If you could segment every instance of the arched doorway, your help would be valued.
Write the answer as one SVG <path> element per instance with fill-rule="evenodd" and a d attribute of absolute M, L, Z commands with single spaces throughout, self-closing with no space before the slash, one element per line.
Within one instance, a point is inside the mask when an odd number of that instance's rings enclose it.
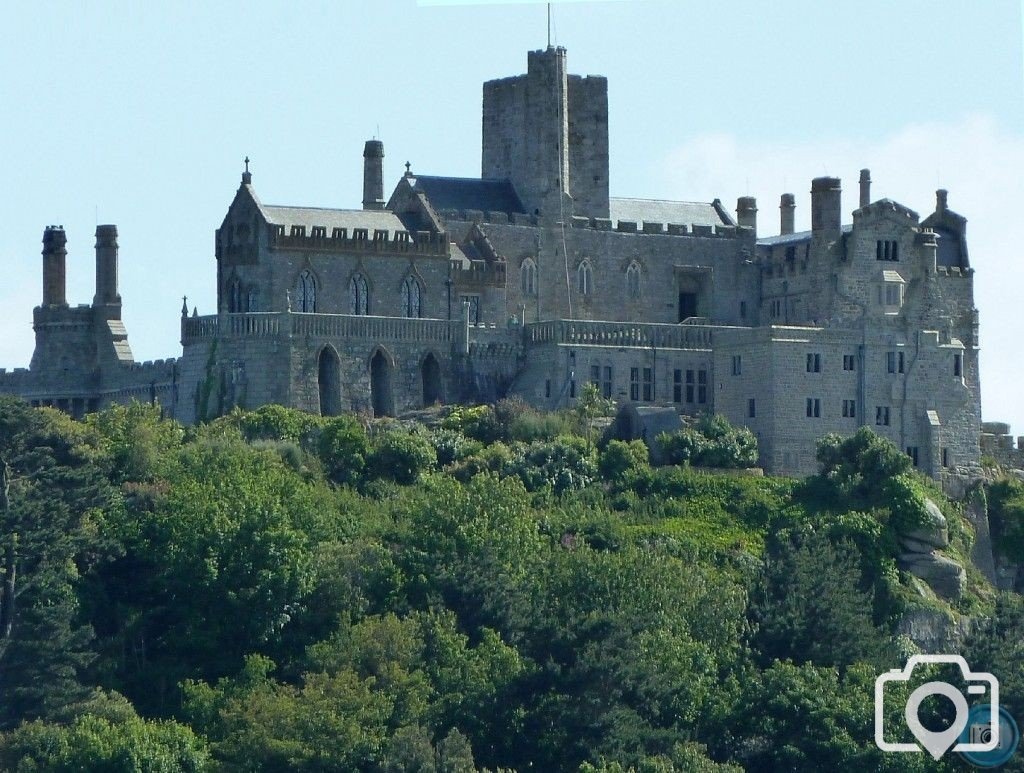
<path fill-rule="evenodd" d="M 391 383 L 391 364 L 388 358 L 382 350 L 378 349 L 372 358 L 370 364 L 372 409 L 375 417 L 389 416 L 394 414 Z"/>
<path fill-rule="evenodd" d="M 422 385 L 423 405 L 427 407 L 443 401 L 441 371 L 439 363 L 433 353 L 429 353 L 423 361 L 421 367 Z"/>
<path fill-rule="evenodd" d="M 342 413 L 340 359 L 336 351 L 331 346 L 326 346 L 321 350 L 318 360 L 318 383 L 320 412 L 322 416 L 335 416 Z"/>

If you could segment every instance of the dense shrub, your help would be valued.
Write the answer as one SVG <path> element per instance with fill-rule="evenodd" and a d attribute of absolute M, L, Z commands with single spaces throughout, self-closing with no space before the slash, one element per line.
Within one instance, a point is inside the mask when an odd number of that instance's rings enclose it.
<path fill-rule="evenodd" d="M 599 463 L 599 469 L 603 479 L 614 486 L 627 485 L 649 468 L 649 451 L 644 441 L 636 440 L 628 442 L 613 440 L 600 452 Z"/>
<path fill-rule="evenodd" d="M 429 440 L 421 435 L 395 430 L 386 433 L 376 440 L 370 459 L 370 466 L 375 476 L 390 479 L 402 484 L 411 484 L 416 482 L 422 473 L 437 464 L 437 455 Z"/>
<path fill-rule="evenodd" d="M 370 442 L 362 425 L 354 416 L 340 416 L 329 421 L 321 431 L 318 444 L 320 456 L 326 472 L 331 479 L 340 484 L 353 484 L 359 481 L 364 474 L 370 452 Z"/>
<path fill-rule="evenodd" d="M 989 512 L 992 524 L 995 547 L 1000 553 L 1016 563 L 1024 563 L 1024 483 L 1009 478 L 995 482 L 988 491 Z"/>
<path fill-rule="evenodd" d="M 460 432 L 452 429 L 446 429 L 442 427 L 432 431 L 429 436 L 437 457 L 438 466 L 445 467 L 474 453 L 478 452 L 483 447 L 479 441 L 469 439 Z"/>
<path fill-rule="evenodd" d="M 532 443 L 524 448 L 520 457 L 510 464 L 510 471 L 518 476 L 529 491 L 536 491 L 548 485 L 556 493 L 581 489 L 591 484 L 597 478 L 597 467 L 592 447 L 586 440 L 577 436 L 562 435 L 552 441 Z"/>
<path fill-rule="evenodd" d="M 758 459 L 757 439 L 749 429 L 732 426 L 725 417 L 718 415 L 706 415 L 701 417 L 693 428 L 687 428 L 671 433 L 662 433 L 657 439 L 667 464 L 688 464 L 705 467 L 736 469 L 756 466 Z"/>

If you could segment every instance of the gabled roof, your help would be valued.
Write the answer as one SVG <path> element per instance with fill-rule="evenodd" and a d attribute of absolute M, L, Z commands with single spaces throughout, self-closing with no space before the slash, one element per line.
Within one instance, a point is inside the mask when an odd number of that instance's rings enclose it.
<path fill-rule="evenodd" d="M 414 175 L 407 178 L 413 189 L 424 193 L 434 210 L 474 210 L 511 213 L 524 213 L 525 210 L 511 182 L 506 179 L 485 179 Z"/>
<path fill-rule="evenodd" d="M 370 233 L 378 229 L 392 232 L 407 230 L 400 218 L 393 213 L 385 210 L 354 210 L 265 205 L 261 205 L 261 210 L 268 223 L 288 227 L 295 225 L 310 229 L 314 226 L 323 226 L 330 233 L 333 228 L 345 228 L 350 231 L 355 228 L 366 228 Z"/>
<path fill-rule="evenodd" d="M 641 222 L 673 223 L 687 225 L 735 225 L 735 222 L 718 200 L 712 203 L 629 198 L 610 198 L 610 219 L 614 221 L 621 220 Z"/>

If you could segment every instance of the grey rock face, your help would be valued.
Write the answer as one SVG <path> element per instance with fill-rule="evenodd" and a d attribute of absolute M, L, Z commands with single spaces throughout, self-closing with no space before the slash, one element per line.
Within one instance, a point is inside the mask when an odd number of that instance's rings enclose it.
<path fill-rule="evenodd" d="M 901 535 L 901 539 L 907 539 L 927 544 L 935 548 L 943 548 L 949 544 L 948 535 L 948 524 L 938 507 L 931 499 L 925 499 L 925 507 L 928 517 L 928 523 L 922 526 Z"/>
<path fill-rule="evenodd" d="M 941 597 L 948 600 L 960 599 L 966 586 L 966 573 L 962 565 L 947 557 L 933 552 L 928 554 L 914 553 L 905 553 L 901 555 L 899 561 L 900 567 L 923 580 Z"/>

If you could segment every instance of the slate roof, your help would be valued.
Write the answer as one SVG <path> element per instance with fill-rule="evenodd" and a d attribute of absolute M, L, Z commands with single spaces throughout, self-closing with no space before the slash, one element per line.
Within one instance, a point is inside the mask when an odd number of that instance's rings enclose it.
<path fill-rule="evenodd" d="M 623 220 L 628 221 L 670 223 L 689 225 L 736 225 L 734 221 L 719 203 L 690 202 L 631 198 L 610 198 L 610 217 L 612 221 Z"/>
<path fill-rule="evenodd" d="M 525 210 L 511 182 L 506 179 L 482 179 L 416 175 L 408 179 L 414 190 L 424 192 L 434 210 L 475 210 L 511 213 L 524 213 Z"/>
<path fill-rule="evenodd" d="M 353 210 L 262 205 L 261 210 L 269 223 L 289 227 L 294 225 L 305 226 L 308 230 L 315 226 L 324 226 L 329 235 L 333 228 L 347 228 L 350 236 L 353 228 L 365 228 L 372 234 L 374 230 L 405 231 L 406 227 L 398 216 L 386 210 Z"/>
<path fill-rule="evenodd" d="M 812 235 L 812 231 L 802 231 L 789 234 L 758 238 L 757 243 L 760 246 L 776 246 L 803 242 L 811 239 Z M 842 233 L 845 234 L 852 232 L 853 226 L 848 224 L 842 226 Z"/>

